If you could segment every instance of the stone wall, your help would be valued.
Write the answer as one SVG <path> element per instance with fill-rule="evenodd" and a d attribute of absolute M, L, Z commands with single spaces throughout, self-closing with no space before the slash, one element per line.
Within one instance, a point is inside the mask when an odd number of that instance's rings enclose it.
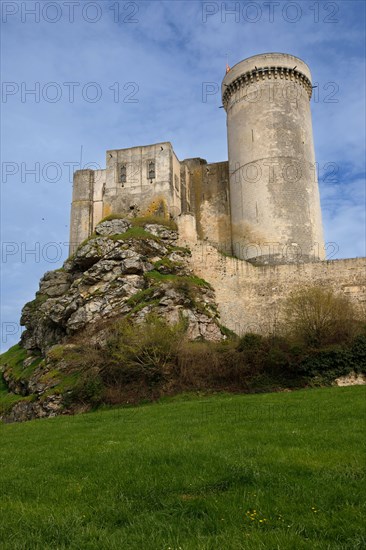
<path fill-rule="evenodd" d="M 70 254 L 74 251 L 80 243 L 92 234 L 97 224 L 105 217 L 114 214 L 129 216 L 157 215 L 177 219 L 182 212 L 192 214 L 195 218 L 195 226 L 198 237 L 230 253 L 232 251 L 231 234 L 229 184 L 229 174 L 228 161 L 208 164 L 206 160 L 198 158 L 179 161 L 170 143 L 165 142 L 154 145 L 107 151 L 106 170 L 82 170 L 74 173 L 73 198 L 71 211 Z M 155 168 L 155 177 L 149 180 L 148 163 L 153 160 Z"/>
<path fill-rule="evenodd" d="M 181 198 L 181 165 L 173 150 L 172 146 L 168 141 L 158 144 L 106 151 L 106 170 L 82 170 L 75 172 L 74 176 L 70 231 L 70 255 L 74 252 L 78 245 L 92 234 L 97 224 L 105 217 L 112 214 L 133 215 L 156 215 L 177 217 L 182 211 L 182 203 L 187 204 L 187 197 Z M 152 160 L 154 168 L 154 177 L 149 179 L 149 164 Z M 187 193 L 185 185 L 183 192 Z"/>
<path fill-rule="evenodd" d="M 180 245 L 188 244 L 192 251 L 191 266 L 195 274 L 205 279 L 214 287 L 222 323 L 232 330 L 239 334 L 250 331 L 265 333 L 273 331 L 281 318 L 281 313 L 284 302 L 292 290 L 316 285 L 333 288 L 337 292 L 345 293 L 353 301 L 360 312 L 366 313 L 366 258 L 335 260 L 293 265 L 268 265 L 260 267 L 254 266 L 247 261 L 225 256 L 213 247 L 201 241 L 195 243 L 181 237 Z"/>
<path fill-rule="evenodd" d="M 229 166 L 228 162 L 208 163 L 203 159 L 199 158 L 182 160 L 182 164 L 187 169 L 187 185 L 190 190 L 191 203 L 191 211 L 194 215 L 196 219 L 197 235 L 200 239 L 205 240 L 214 245 L 230 253 L 231 251 L 231 232 L 230 209 L 229 182 Z"/>
<path fill-rule="evenodd" d="M 143 214 L 154 213 L 167 214 L 164 209 L 172 209 L 172 214 L 176 215 L 180 213 L 179 187 L 177 191 L 174 186 L 174 174 L 177 170 L 172 147 L 169 142 L 165 142 L 146 146 L 142 146 L 125 149 L 107 151 L 106 160 L 106 181 L 103 199 L 103 217 L 113 214 Z M 154 178 L 149 178 L 149 161 L 154 164 Z M 122 167 L 125 171 L 125 182 L 121 177 Z"/>
<path fill-rule="evenodd" d="M 92 214 L 94 175 L 94 170 L 80 170 L 75 172 L 74 176 L 70 226 L 70 239 L 69 248 L 70 256 L 74 252 L 78 245 L 91 234 L 92 220 Z"/>

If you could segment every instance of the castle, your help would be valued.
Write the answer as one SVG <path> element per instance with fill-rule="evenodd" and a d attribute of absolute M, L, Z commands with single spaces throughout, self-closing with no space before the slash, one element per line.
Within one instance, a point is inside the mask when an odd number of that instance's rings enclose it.
<path fill-rule="evenodd" d="M 170 142 L 106 151 L 106 170 L 79 170 L 74 174 L 70 237 L 71 251 L 92 234 L 98 222 L 111 214 L 130 216 L 168 216 L 177 222 L 182 241 L 194 246 L 192 262 L 196 271 L 214 285 L 223 320 L 230 328 L 243 330 L 254 323 L 262 326 L 268 306 L 275 312 L 276 300 L 288 293 L 294 284 L 326 284 L 350 294 L 355 301 L 366 303 L 365 262 L 361 259 L 324 261 L 325 255 L 318 184 L 315 161 L 310 105 L 312 90 L 311 72 L 304 61 L 291 55 L 279 53 L 267 53 L 253 56 L 228 69 L 222 83 L 222 102 L 227 114 L 228 162 L 208 163 L 200 157 L 179 161 Z M 255 291 L 264 298 L 249 312 L 255 301 L 250 297 Z M 241 299 L 244 310 L 242 318 L 236 311 Z"/>

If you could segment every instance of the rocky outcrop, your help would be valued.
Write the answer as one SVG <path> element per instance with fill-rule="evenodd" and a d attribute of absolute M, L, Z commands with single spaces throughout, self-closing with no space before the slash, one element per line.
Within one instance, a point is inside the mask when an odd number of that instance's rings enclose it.
<path fill-rule="evenodd" d="M 63 409 L 63 399 L 61 395 L 49 395 L 44 400 L 26 401 L 27 400 L 20 401 L 14 405 L 8 414 L 4 415 L 2 419 L 4 423 L 19 422 L 36 419 L 36 418 L 53 417 L 59 415 Z"/>
<path fill-rule="evenodd" d="M 10 421 L 59 414 L 63 409 L 62 396 L 51 394 L 59 381 L 58 376 L 62 370 L 62 361 L 55 364 L 54 351 L 58 345 L 67 346 L 72 338 L 86 330 L 91 333 L 99 345 L 103 345 L 103 330 L 98 329 L 105 320 L 127 318 L 133 323 L 142 323 L 151 312 L 173 324 L 184 318 L 187 326 L 187 335 L 190 340 L 202 339 L 218 341 L 224 337 L 220 327 L 214 293 L 209 284 L 194 276 L 189 267 L 189 250 L 175 246 L 178 236 L 177 231 L 162 224 L 146 223 L 136 220 L 112 219 L 101 222 L 90 239 L 80 245 L 75 254 L 66 261 L 61 269 L 46 273 L 41 280 L 35 299 L 24 306 L 20 323 L 27 328 L 22 334 L 21 345 L 28 354 L 17 376 L 9 365 L 3 365 L 3 377 L 10 391 L 23 397 L 33 396 L 35 400 L 25 400 L 17 403 L 5 418 Z"/>
<path fill-rule="evenodd" d="M 335 385 L 342 387 L 347 386 L 362 385 L 366 385 L 366 375 L 362 373 L 357 373 L 353 371 L 347 375 L 342 376 L 335 379 L 334 384 Z"/>
<path fill-rule="evenodd" d="M 45 353 L 49 347 L 64 341 L 69 337 L 89 325 L 110 317 L 128 315 L 133 319 L 140 320 L 153 310 L 173 322 L 182 314 L 188 321 L 188 331 L 193 339 L 200 338 L 218 340 L 222 338 L 218 323 L 213 291 L 208 284 L 194 277 L 189 269 L 187 261 L 188 250 L 176 247 L 177 232 L 162 225 L 148 223 L 133 228 L 129 220 L 115 219 L 102 222 L 97 226 L 95 235 L 79 247 L 74 256 L 66 261 L 61 270 L 46 273 L 42 279 L 35 299 L 23 308 L 21 322 L 26 328 L 22 335 L 22 345 L 31 352 L 35 351 Z"/>
<path fill-rule="evenodd" d="M 96 231 L 96 235 L 108 236 L 125 233 L 131 226 L 131 222 L 126 219 L 114 219 L 110 220 L 107 220 L 97 226 Z"/>

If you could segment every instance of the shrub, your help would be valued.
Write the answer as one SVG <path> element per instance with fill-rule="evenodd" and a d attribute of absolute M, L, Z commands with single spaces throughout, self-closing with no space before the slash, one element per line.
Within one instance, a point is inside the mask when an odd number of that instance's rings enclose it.
<path fill-rule="evenodd" d="M 104 385 L 97 368 L 91 368 L 80 376 L 68 397 L 73 401 L 80 402 L 86 404 L 97 405 L 101 403 L 104 391 Z"/>
<path fill-rule="evenodd" d="M 352 305 L 346 296 L 335 294 L 331 289 L 316 287 L 307 289 L 299 290 L 292 293 L 285 304 L 285 330 L 296 339 L 305 344 L 312 347 L 319 347 L 338 342 L 348 342 L 354 337 L 357 324 L 356 314 Z"/>
<path fill-rule="evenodd" d="M 354 370 L 358 372 L 366 372 L 366 334 L 362 334 L 357 336 L 353 342 L 351 350 L 352 354 L 352 361 Z"/>
<path fill-rule="evenodd" d="M 143 378 L 153 385 L 165 378 L 173 369 L 177 361 L 178 349 L 187 327 L 186 322 L 182 319 L 176 325 L 169 325 L 166 320 L 151 314 L 142 325 L 133 324 L 127 320 L 123 320 L 115 324 L 113 329 L 107 341 L 107 350 L 108 360 L 102 370 L 102 376 L 106 382 L 127 382 Z"/>
<path fill-rule="evenodd" d="M 254 333 L 247 333 L 238 340 L 237 350 L 241 365 L 247 372 L 248 376 L 256 376 L 259 372 L 263 370 L 264 363 L 268 352 L 268 344 L 265 337 Z"/>
<path fill-rule="evenodd" d="M 241 364 L 242 376 L 245 380 L 253 389 L 262 387 L 268 389 L 284 385 L 294 386 L 303 384 L 302 377 L 297 370 L 296 367 L 302 354 L 302 347 L 295 348 L 287 338 L 274 335 L 264 336 L 253 333 L 249 333 L 240 338 L 237 348 Z"/>
<path fill-rule="evenodd" d="M 255 352 L 261 350 L 263 347 L 264 339 L 261 335 L 254 333 L 247 333 L 240 338 L 237 347 L 238 351 L 242 351 Z"/>
<path fill-rule="evenodd" d="M 301 362 L 299 366 L 299 372 L 303 375 L 310 379 L 317 378 L 320 383 L 330 383 L 337 377 L 349 374 L 353 369 L 354 366 L 351 349 L 348 347 L 343 347 L 339 345 L 332 345 L 327 348 L 321 349 L 312 349 L 309 353 Z"/>
<path fill-rule="evenodd" d="M 178 369 L 175 374 L 177 384 L 185 389 L 206 390 L 218 389 L 234 385 L 238 385 L 241 373 L 241 367 L 238 355 L 235 348 L 235 343 L 231 341 L 216 343 L 204 341 L 198 341 L 194 342 L 186 341 L 181 345 L 178 360 Z"/>
<path fill-rule="evenodd" d="M 79 336 L 78 344 L 75 348 L 67 349 L 69 348 L 64 348 L 62 359 L 69 367 L 65 370 L 69 373 L 83 373 L 92 369 L 100 369 L 105 364 L 106 358 L 104 350 L 97 344 L 89 340 L 89 334 L 87 333 L 83 336 Z"/>

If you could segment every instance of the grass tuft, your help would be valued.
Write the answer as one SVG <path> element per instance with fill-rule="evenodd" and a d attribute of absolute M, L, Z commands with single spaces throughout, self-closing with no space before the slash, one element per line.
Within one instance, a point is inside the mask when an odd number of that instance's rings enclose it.
<path fill-rule="evenodd" d="M 144 229 L 140 226 L 136 226 L 128 229 L 125 233 L 113 235 L 108 237 L 110 239 L 114 241 L 127 240 L 133 239 L 136 240 L 144 240 L 148 239 L 158 241 L 160 241 L 160 239 Z"/>

